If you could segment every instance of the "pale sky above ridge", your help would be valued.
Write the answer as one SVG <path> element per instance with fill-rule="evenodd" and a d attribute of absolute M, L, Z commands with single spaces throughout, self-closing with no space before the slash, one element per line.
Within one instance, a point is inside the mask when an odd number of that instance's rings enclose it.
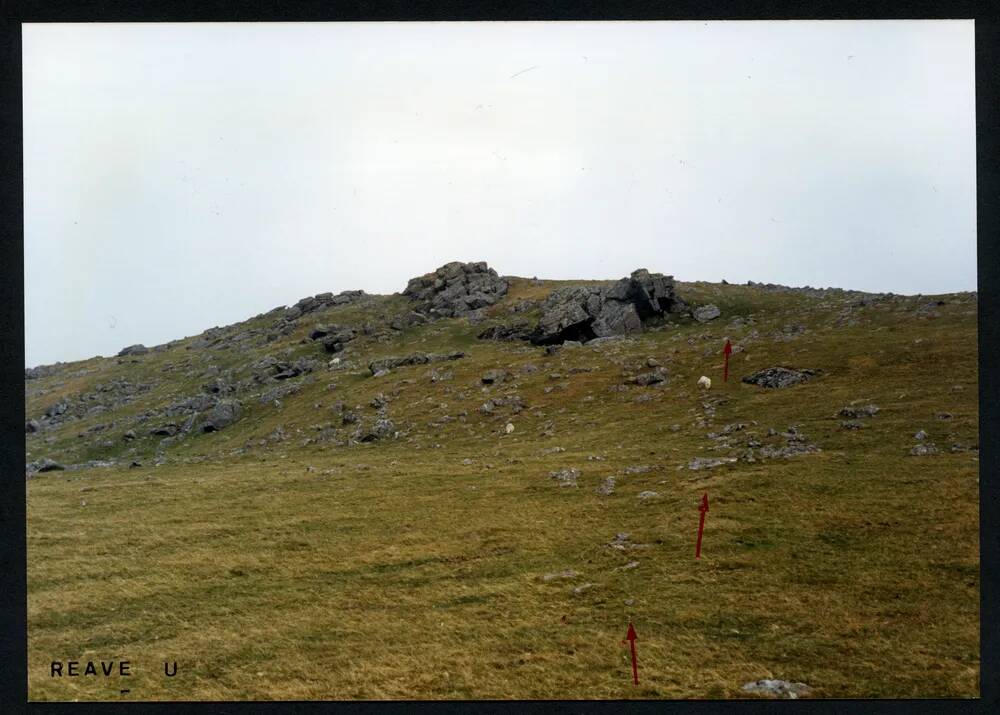
<path fill-rule="evenodd" d="M 237 321 L 316 293 L 360 288 L 372 293 L 399 292 L 409 279 L 451 260 L 485 260 L 501 274 L 555 278 L 618 278 L 641 266 L 688 281 L 771 282 L 910 294 L 976 290 L 974 23 L 968 20 L 851 22 L 54 24 L 23 25 L 26 365 L 112 355 L 129 343 L 154 345 Z"/>

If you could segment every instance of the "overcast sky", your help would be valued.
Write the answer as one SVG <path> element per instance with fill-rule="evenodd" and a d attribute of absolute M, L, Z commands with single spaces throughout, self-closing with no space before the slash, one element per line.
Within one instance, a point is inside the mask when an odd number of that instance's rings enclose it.
<path fill-rule="evenodd" d="M 757 281 L 926 294 L 976 289 L 974 26 L 971 21 L 815 22 L 212 24 L 36 24 L 23 26 L 26 365 L 110 355 L 136 341 L 150 346 L 236 321 L 319 292 L 360 288 L 373 293 L 401 292 L 408 279 L 452 260 L 486 260 L 502 274 L 551 278 L 617 278 L 640 266 L 685 280 Z"/>

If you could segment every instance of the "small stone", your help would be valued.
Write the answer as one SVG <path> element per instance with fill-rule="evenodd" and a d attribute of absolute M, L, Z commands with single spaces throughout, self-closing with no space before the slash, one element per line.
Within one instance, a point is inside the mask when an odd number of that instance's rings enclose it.
<path fill-rule="evenodd" d="M 507 423 L 505 427 L 505 433 L 508 434 L 512 434 L 515 430 L 515 426 L 511 423 Z"/>
<path fill-rule="evenodd" d="M 641 500 L 647 500 L 655 498 L 659 496 L 658 492 L 646 490 L 648 491 L 639 492 L 638 497 Z"/>
<path fill-rule="evenodd" d="M 797 699 L 799 696 L 808 694 L 812 688 L 803 683 L 796 683 L 780 680 L 765 679 L 748 683 L 742 686 L 742 690 L 749 693 L 789 699 Z"/>
<path fill-rule="evenodd" d="M 614 476 L 608 476 L 595 491 L 600 495 L 605 496 L 611 495 L 614 491 L 616 480 Z"/>
<path fill-rule="evenodd" d="M 924 430 L 920 430 L 913 436 L 917 440 L 922 441 L 926 439 L 928 435 L 927 434 Z"/>
<path fill-rule="evenodd" d="M 594 588 L 595 584 L 591 583 L 586 583 L 579 586 L 572 588 L 571 592 L 574 596 L 578 596 Z"/>
<path fill-rule="evenodd" d="M 575 578 L 580 574 L 576 571 L 572 570 L 566 570 L 564 571 L 545 574 L 540 579 L 544 582 L 548 582 L 559 579 L 570 579 Z"/>

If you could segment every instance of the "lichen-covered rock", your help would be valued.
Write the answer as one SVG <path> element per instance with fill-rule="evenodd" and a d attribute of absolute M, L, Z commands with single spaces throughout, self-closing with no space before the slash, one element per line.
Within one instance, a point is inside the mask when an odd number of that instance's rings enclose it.
<path fill-rule="evenodd" d="M 447 264 L 430 273 L 410 280 L 402 294 L 415 301 L 434 317 L 460 317 L 496 303 L 508 292 L 508 281 L 500 276 L 484 262 L 464 263 L 455 261 Z"/>
<path fill-rule="evenodd" d="M 242 406 L 240 402 L 236 400 L 221 400 L 212 408 L 201 428 L 202 432 L 212 432 L 220 430 L 234 423 L 241 417 L 242 411 Z"/>
<path fill-rule="evenodd" d="M 742 382 L 749 384 L 754 384 L 764 388 L 773 389 L 783 388 L 806 382 L 819 373 L 817 370 L 805 369 L 797 369 L 779 366 L 764 369 L 742 378 Z"/>
<path fill-rule="evenodd" d="M 704 323 L 717 318 L 721 315 L 721 310 L 713 304 L 709 304 L 700 306 L 692 310 L 693 317 L 700 323 Z"/>

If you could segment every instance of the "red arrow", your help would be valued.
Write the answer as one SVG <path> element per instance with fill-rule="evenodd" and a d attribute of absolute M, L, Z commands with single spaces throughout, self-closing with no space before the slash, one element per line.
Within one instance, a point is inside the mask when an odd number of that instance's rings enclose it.
<path fill-rule="evenodd" d="M 708 510 L 708 496 L 706 491 L 699 507 L 700 515 L 700 519 L 696 549 L 696 558 L 700 560 L 701 543 L 705 520 L 705 516 Z"/>
<path fill-rule="evenodd" d="M 634 627 L 630 621 L 626 637 L 630 644 L 634 684 L 638 686 L 637 663 L 637 659 L 635 646 L 636 634 Z"/>
<path fill-rule="evenodd" d="M 728 382 L 728 373 L 729 357 L 732 352 L 732 347 L 730 341 L 727 339 L 723 350 L 725 358 L 724 367 L 724 382 Z"/>

